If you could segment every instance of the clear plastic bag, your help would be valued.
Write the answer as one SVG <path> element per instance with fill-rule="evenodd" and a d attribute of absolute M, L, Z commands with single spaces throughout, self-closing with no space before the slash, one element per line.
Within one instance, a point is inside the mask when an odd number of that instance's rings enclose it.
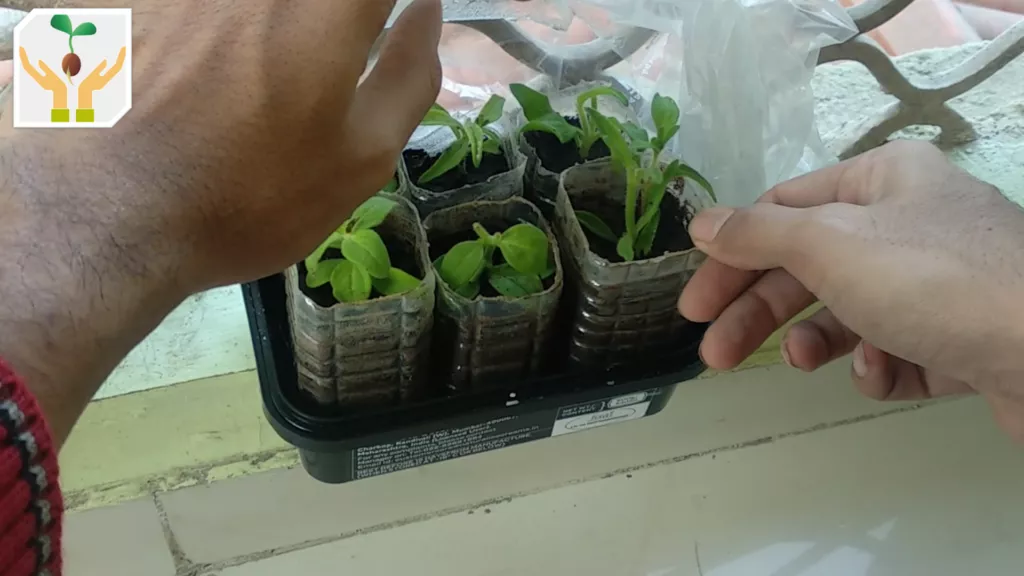
<path fill-rule="evenodd" d="M 833 160 L 820 141 L 814 121 L 814 100 L 810 82 L 820 48 L 852 38 L 857 30 L 843 7 L 830 0 L 563 0 L 524 2 L 511 23 L 507 16 L 508 0 L 479 1 L 507 17 L 471 19 L 457 9 L 458 2 L 446 3 L 446 20 L 462 25 L 447 24 L 440 49 L 445 74 L 441 102 L 451 109 L 471 109 L 495 92 L 508 96 L 507 83 L 525 82 L 538 89 L 559 90 L 587 81 L 614 81 L 647 101 L 656 93 L 675 97 L 681 109 L 681 129 L 673 146 L 676 154 L 704 174 L 714 185 L 720 203 L 731 205 L 749 204 L 773 184 L 825 165 Z M 635 110 L 646 122 L 644 105 Z M 567 24 L 562 15 L 566 9 L 572 13 Z"/>

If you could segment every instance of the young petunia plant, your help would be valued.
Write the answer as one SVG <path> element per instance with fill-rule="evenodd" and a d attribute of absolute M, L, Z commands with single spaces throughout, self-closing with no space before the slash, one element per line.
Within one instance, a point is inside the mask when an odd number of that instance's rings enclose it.
<path fill-rule="evenodd" d="M 583 92 L 576 97 L 575 107 L 580 126 L 573 125 L 563 116 L 553 109 L 547 96 L 523 84 L 510 84 L 510 90 L 522 108 L 527 121 L 519 131 L 524 132 L 538 131 L 553 134 L 563 145 L 575 140 L 581 157 L 587 158 L 593 145 L 601 136 L 597 128 L 591 120 L 588 110 L 596 110 L 598 98 L 604 96 L 611 97 L 628 107 L 628 98 L 618 90 L 607 86 L 598 86 Z"/>
<path fill-rule="evenodd" d="M 575 214 L 580 223 L 595 235 L 616 244 L 616 252 L 626 261 L 633 261 L 636 257 L 645 258 L 651 253 L 661 214 L 661 204 L 670 183 L 682 176 L 695 181 L 715 200 L 712 186 L 699 172 L 677 159 L 663 166 L 661 157 L 664 150 L 679 129 L 679 108 L 673 99 L 656 94 L 652 100 L 651 113 L 657 133 L 652 137 L 640 126 L 603 115 L 595 109 L 588 110 L 590 118 L 610 151 L 613 164 L 626 173 L 626 193 L 624 207 L 625 232 L 617 238 L 610 226 L 594 213 L 576 210 Z"/>
<path fill-rule="evenodd" d="M 417 184 L 425 184 L 460 166 L 468 156 L 475 167 L 479 167 L 485 154 L 501 154 L 501 136 L 490 126 L 501 117 L 505 102 L 504 98 L 493 94 L 474 119 L 461 122 L 440 105 L 434 104 L 420 123 L 425 126 L 440 126 L 450 128 L 455 136 L 455 140 L 419 178 Z"/>
<path fill-rule="evenodd" d="M 51 27 L 68 35 L 69 53 L 64 56 L 62 60 L 62 70 L 67 76 L 69 83 L 73 84 L 70 78 L 77 75 L 81 70 L 82 65 L 80 57 L 74 51 L 73 41 L 75 37 L 96 35 L 97 31 L 96 26 L 90 22 L 85 22 L 73 28 L 72 22 L 69 16 L 65 14 L 57 14 L 52 17 L 50 21 Z"/>
<path fill-rule="evenodd" d="M 497 293 L 510 298 L 519 298 L 542 292 L 544 288 L 543 281 L 555 272 L 549 261 L 549 244 L 547 235 L 538 227 L 525 222 L 511 226 L 506 231 L 490 234 L 479 222 L 472 224 L 478 239 L 458 243 L 435 261 L 434 265 L 443 281 L 458 294 L 471 299 L 479 295 L 482 281 L 486 281 Z M 504 261 L 496 264 L 494 258 L 496 250 L 500 253 Z"/>
<path fill-rule="evenodd" d="M 391 266 L 390 257 L 386 246 L 374 228 L 383 222 L 397 203 L 384 197 L 374 196 L 358 207 L 351 216 L 311 254 L 304 261 L 307 273 L 306 282 L 308 287 L 315 289 L 330 283 L 335 300 L 345 303 L 354 303 L 368 300 L 374 291 L 386 296 L 404 293 L 417 287 L 421 281 L 407 272 Z M 322 259 L 326 251 L 332 248 L 340 250 L 342 257 Z"/>

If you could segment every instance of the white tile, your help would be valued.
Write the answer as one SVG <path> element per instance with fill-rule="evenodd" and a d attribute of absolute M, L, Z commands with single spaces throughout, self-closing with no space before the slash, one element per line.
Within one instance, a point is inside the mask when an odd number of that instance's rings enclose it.
<path fill-rule="evenodd" d="M 155 505 L 151 499 L 144 499 L 111 507 L 70 514 L 66 518 L 63 537 L 64 549 L 64 576 L 175 576 L 175 567 L 171 554 L 166 543 Z"/>
<path fill-rule="evenodd" d="M 858 397 L 848 382 L 848 366 L 838 364 L 811 377 L 784 366 L 753 370 L 682 384 L 666 410 L 654 417 L 546 440 L 340 486 L 322 485 L 308 478 L 302 470 L 277 471 L 162 495 L 168 519 L 185 554 L 194 562 L 215 562 L 326 537 L 331 537 L 509 495 L 533 492 L 631 467 L 691 456 L 709 450 L 748 442 L 893 408 Z"/>
<path fill-rule="evenodd" d="M 325 575 L 510 576 L 514 575 L 613 576 L 945 576 L 1019 574 L 1024 561 L 1024 498 L 1020 498 L 1020 480 L 1024 475 L 1024 454 L 995 431 L 984 403 L 968 399 L 709 456 L 560 488 L 479 509 L 370 533 L 223 570 L 220 576 Z"/>
<path fill-rule="evenodd" d="M 215 289 L 192 296 L 171 313 L 162 323 L 121 362 L 97 393 L 95 400 L 210 377 L 255 369 L 255 362 L 241 290 L 238 285 Z"/>

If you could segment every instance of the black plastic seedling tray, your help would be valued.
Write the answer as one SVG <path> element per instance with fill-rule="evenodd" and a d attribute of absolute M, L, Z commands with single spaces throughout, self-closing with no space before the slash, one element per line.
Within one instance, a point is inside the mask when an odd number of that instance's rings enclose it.
<path fill-rule="evenodd" d="M 347 413 L 315 404 L 298 390 L 287 315 L 283 275 L 275 275 L 242 286 L 254 347 L 264 409 L 271 425 L 285 440 L 299 449 L 302 464 L 311 476 L 326 483 L 341 483 L 483 452 L 545 438 L 654 415 L 664 408 L 679 383 L 697 377 L 705 368 L 697 355 L 697 343 L 705 326 L 697 326 L 691 343 L 651 362 L 648 358 L 628 370 L 593 374 L 574 372 L 527 380 L 515 386 L 496 391 L 463 393 L 412 404 Z"/>

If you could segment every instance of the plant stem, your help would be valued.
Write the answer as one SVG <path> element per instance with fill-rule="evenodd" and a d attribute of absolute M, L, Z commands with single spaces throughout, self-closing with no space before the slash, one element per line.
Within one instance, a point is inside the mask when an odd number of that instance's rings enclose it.
<path fill-rule="evenodd" d="M 491 236 L 482 225 L 478 222 L 473 222 L 472 228 L 476 233 L 481 240 L 487 241 L 491 241 Z"/>
<path fill-rule="evenodd" d="M 589 153 L 590 149 L 593 143 L 592 130 L 589 119 L 586 113 L 586 109 L 578 99 L 577 101 L 577 113 L 580 124 L 581 132 L 579 143 L 579 150 L 581 158 L 585 161 Z"/>
<path fill-rule="evenodd" d="M 72 54 L 74 54 L 73 43 L 73 35 L 69 35 L 69 49 Z"/>
<path fill-rule="evenodd" d="M 636 224 L 636 209 L 638 189 L 638 170 L 627 170 L 626 196 L 625 199 L 625 222 L 626 232 L 631 239 L 635 241 L 637 237 Z"/>
<path fill-rule="evenodd" d="M 493 267 L 493 256 L 495 248 L 495 243 L 485 242 L 484 247 L 484 259 L 485 269 L 489 269 Z"/>

